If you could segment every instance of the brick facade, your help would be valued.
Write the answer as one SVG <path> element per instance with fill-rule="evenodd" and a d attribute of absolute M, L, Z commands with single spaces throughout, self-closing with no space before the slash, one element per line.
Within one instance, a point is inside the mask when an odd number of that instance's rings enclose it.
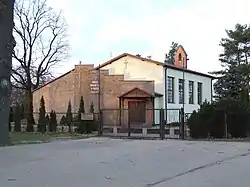
<path fill-rule="evenodd" d="M 77 113 L 79 106 L 80 97 L 83 96 L 84 100 L 85 107 L 85 111 L 89 113 L 89 109 L 91 102 L 93 102 L 95 111 L 97 114 L 99 111 L 99 94 L 91 91 L 92 89 L 98 89 L 98 83 L 96 84 L 99 78 L 99 71 L 94 69 L 94 65 L 76 65 L 74 70 L 71 71 L 58 78 L 43 86 L 33 92 L 33 105 L 34 113 L 38 113 L 40 105 L 40 99 L 43 95 L 45 101 L 46 111 L 49 112 L 52 110 L 56 111 L 56 113 L 66 113 L 69 100 L 71 101 L 72 107 L 72 112 Z M 119 109 L 119 96 L 131 90 L 136 87 L 139 88 L 152 95 L 154 95 L 154 81 L 124 81 L 124 75 L 109 75 L 107 70 L 100 70 L 100 109 Z M 117 114 L 113 114 L 113 118 L 117 118 Z M 148 104 L 147 107 L 152 107 L 152 104 Z M 96 86 L 95 88 L 92 86 Z"/>

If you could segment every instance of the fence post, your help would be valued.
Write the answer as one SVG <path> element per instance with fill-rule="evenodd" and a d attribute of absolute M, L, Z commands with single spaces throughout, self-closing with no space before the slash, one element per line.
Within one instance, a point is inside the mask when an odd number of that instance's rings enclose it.
<path fill-rule="evenodd" d="M 228 129 L 227 118 L 227 114 L 228 113 L 224 112 L 224 116 L 225 130 L 225 137 L 227 140 L 228 136 Z"/>
<path fill-rule="evenodd" d="M 103 134 L 103 118 L 102 111 L 101 109 L 99 115 L 99 119 L 98 132 L 98 136 L 102 136 Z"/>
<path fill-rule="evenodd" d="M 128 137 L 132 136 L 131 135 L 131 126 L 130 121 L 129 119 L 128 126 Z"/>
<path fill-rule="evenodd" d="M 164 117 L 164 109 L 161 108 L 160 111 L 160 138 L 162 141 L 165 137 L 165 132 Z"/>
<path fill-rule="evenodd" d="M 185 137 L 184 134 L 184 125 L 185 119 L 183 118 L 185 118 L 184 114 L 184 110 L 182 107 L 180 110 L 181 123 L 180 128 L 180 137 L 183 141 Z"/>

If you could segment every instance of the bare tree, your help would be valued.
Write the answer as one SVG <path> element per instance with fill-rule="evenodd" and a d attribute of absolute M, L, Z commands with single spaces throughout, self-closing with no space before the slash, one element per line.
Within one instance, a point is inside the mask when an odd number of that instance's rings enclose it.
<path fill-rule="evenodd" d="M 9 131 L 8 124 L 9 120 L 10 104 L 10 97 L 11 87 L 10 78 L 12 62 L 12 58 L 11 56 L 15 43 L 12 35 L 13 25 L 13 12 L 14 0 L 0 0 L 0 120 L 0 145 L 5 145 L 10 143 L 9 138 Z"/>
<path fill-rule="evenodd" d="M 51 76 L 51 68 L 68 57 L 69 45 L 67 38 L 67 26 L 61 12 L 57 14 L 52 8 L 48 6 L 46 0 L 17 0 L 15 6 L 15 20 L 14 35 L 17 42 L 17 45 L 12 55 L 16 62 L 12 69 L 12 80 L 16 83 L 14 86 L 20 89 L 24 89 L 26 94 L 26 109 L 29 128 L 26 130 L 31 131 L 34 129 L 30 126 L 34 123 L 33 116 L 33 103 L 32 90 L 38 88 L 44 77 Z"/>

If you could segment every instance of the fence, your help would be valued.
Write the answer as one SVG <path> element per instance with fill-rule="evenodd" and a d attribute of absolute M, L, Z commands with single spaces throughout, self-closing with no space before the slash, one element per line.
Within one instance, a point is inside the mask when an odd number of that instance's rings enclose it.
<path fill-rule="evenodd" d="M 180 138 L 180 137 L 184 138 L 185 128 L 181 126 L 182 122 L 181 113 L 181 109 L 170 109 L 166 110 L 162 109 L 147 109 L 144 111 L 140 111 L 132 113 L 127 109 L 103 109 L 101 115 L 102 135 L 106 136 L 125 137 L 136 137 L 143 138 L 141 137 L 162 138 L 160 139 L 169 138 Z"/>
<path fill-rule="evenodd" d="M 103 109 L 100 114 L 98 113 L 94 113 L 94 124 L 95 128 L 99 133 L 99 135 L 108 136 L 117 136 L 146 137 L 152 137 L 164 139 L 165 138 L 184 138 L 184 127 L 181 126 L 182 122 L 181 111 L 178 109 L 170 109 L 166 110 L 162 109 L 147 109 L 144 111 L 140 111 L 132 113 L 127 109 Z M 72 113 L 72 121 L 69 126 L 66 120 L 66 113 L 56 113 L 56 132 L 75 132 L 80 123 L 77 113 Z M 34 121 L 33 127 L 35 132 L 38 130 L 39 113 L 33 113 Z M 24 117 L 28 114 L 23 114 L 22 116 L 23 120 L 21 120 L 21 131 L 25 131 L 27 125 L 27 121 Z M 15 125 L 13 118 L 10 126 L 10 130 L 13 131 Z M 50 113 L 46 113 L 46 118 L 50 117 Z M 47 131 L 49 124 L 47 121 Z"/>

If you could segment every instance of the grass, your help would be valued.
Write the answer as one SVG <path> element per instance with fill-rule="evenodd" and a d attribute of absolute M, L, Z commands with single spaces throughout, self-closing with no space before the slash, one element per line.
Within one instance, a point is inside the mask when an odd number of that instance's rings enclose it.
<path fill-rule="evenodd" d="M 62 133 L 47 133 L 43 134 L 39 133 L 18 132 L 11 132 L 10 135 L 11 141 L 13 145 L 24 144 L 30 144 L 41 143 L 45 143 L 57 140 L 67 140 L 80 139 L 84 139 L 92 137 L 94 137 L 98 134 L 95 133 L 83 135 L 78 134 Z"/>

